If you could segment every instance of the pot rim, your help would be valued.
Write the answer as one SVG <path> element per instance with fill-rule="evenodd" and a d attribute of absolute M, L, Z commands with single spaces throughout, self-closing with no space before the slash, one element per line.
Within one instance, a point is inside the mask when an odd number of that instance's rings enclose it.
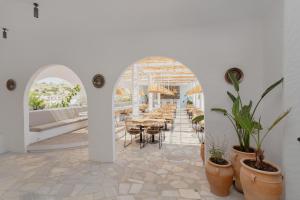
<path fill-rule="evenodd" d="M 264 162 L 271 165 L 277 169 L 279 171 L 274 172 L 270 172 L 257 169 L 253 168 L 249 166 L 244 163 L 245 160 L 253 160 L 255 159 L 243 158 L 245 159 L 241 159 L 240 161 L 243 167 L 244 167 L 250 170 L 261 174 L 270 175 L 277 175 L 281 174 L 281 170 L 280 167 L 275 164 L 274 164 L 269 161 L 262 161 Z"/>
<path fill-rule="evenodd" d="M 234 148 L 234 147 L 238 147 L 240 145 L 234 145 L 233 147 L 232 145 L 232 150 L 241 154 L 248 155 L 255 155 L 255 152 L 251 152 L 253 153 L 249 152 L 246 152 L 240 151 Z M 251 148 L 252 148 L 252 147 L 251 146 Z M 254 148 L 253 147 L 253 149 L 254 149 Z"/>
<path fill-rule="evenodd" d="M 230 161 L 226 159 L 223 160 L 225 160 L 229 163 L 225 165 L 220 165 L 215 163 L 210 160 L 210 158 L 206 161 L 208 162 L 212 165 L 217 167 L 224 168 L 231 167 L 232 165 L 231 161 Z"/>

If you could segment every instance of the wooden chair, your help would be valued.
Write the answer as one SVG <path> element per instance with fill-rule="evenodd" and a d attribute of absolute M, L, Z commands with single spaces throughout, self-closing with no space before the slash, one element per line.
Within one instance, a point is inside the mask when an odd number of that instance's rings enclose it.
<path fill-rule="evenodd" d="M 133 135 L 135 138 L 137 134 L 138 135 L 141 134 L 141 130 L 138 126 L 137 128 L 137 124 L 131 120 L 126 120 L 125 123 L 125 134 L 124 147 L 126 147 L 132 143 L 132 139 Z M 126 137 L 127 133 L 131 136 L 131 140 L 130 143 L 126 144 Z"/>
<path fill-rule="evenodd" d="M 159 139 L 158 137 L 159 145 L 159 149 L 161 149 L 162 145 L 163 137 L 162 132 L 163 124 L 155 122 L 152 122 L 150 121 L 145 123 L 145 126 L 147 126 L 146 133 L 152 137 L 150 137 L 153 143 L 155 136 L 156 135 L 158 135 Z"/>

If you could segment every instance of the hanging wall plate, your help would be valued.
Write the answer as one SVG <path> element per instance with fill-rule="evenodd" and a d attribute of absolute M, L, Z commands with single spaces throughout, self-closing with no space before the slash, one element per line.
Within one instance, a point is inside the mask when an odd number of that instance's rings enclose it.
<path fill-rule="evenodd" d="M 244 77 L 244 74 L 242 70 L 238 68 L 234 67 L 235 68 L 231 68 L 227 70 L 225 74 L 225 78 L 226 82 L 232 84 L 232 83 L 229 77 L 229 73 L 231 73 L 236 76 L 236 77 L 239 82 L 243 82 L 242 81 Z"/>
<path fill-rule="evenodd" d="M 96 74 L 93 78 L 92 82 L 95 88 L 102 88 L 105 84 L 105 79 L 103 75 L 101 74 Z"/>
<path fill-rule="evenodd" d="M 7 80 L 6 85 L 7 89 L 10 91 L 12 91 L 16 89 L 16 81 L 12 79 L 8 79 L 10 80 Z"/>

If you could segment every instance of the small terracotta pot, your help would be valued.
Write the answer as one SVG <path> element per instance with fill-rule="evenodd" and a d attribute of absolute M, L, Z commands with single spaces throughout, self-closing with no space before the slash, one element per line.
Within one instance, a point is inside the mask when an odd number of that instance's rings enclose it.
<path fill-rule="evenodd" d="M 218 196 L 223 196 L 221 197 L 227 196 L 229 195 L 231 186 L 233 181 L 233 171 L 232 166 L 230 161 L 229 160 L 227 165 L 219 165 L 209 160 L 207 160 L 205 167 L 206 174 L 210 187 L 211 192 Z"/>
<path fill-rule="evenodd" d="M 283 189 L 283 183 L 281 171 L 279 167 L 269 162 L 264 161 L 264 162 L 269 164 L 276 168 L 279 171 L 273 172 L 269 172 L 255 169 L 245 164 L 244 161 L 248 159 L 242 159 L 241 162 L 240 178 L 244 193 L 245 199 L 248 200 L 281 200 L 282 193 Z"/>
<path fill-rule="evenodd" d="M 233 167 L 234 173 L 235 183 L 235 187 L 239 192 L 243 192 L 242 186 L 240 182 L 240 174 L 241 162 L 239 162 L 243 159 L 254 159 L 255 157 L 255 153 L 249 153 L 240 151 L 234 148 L 239 146 L 234 146 L 232 147 L 231 156 L 231 162 Z"/>
<path fill-rule="evenodd" d="M 205 160 L 205 145 L 206 144 L 202 143 L 200 145 L 200 155 L 203 162 L 204 164 Z"/>

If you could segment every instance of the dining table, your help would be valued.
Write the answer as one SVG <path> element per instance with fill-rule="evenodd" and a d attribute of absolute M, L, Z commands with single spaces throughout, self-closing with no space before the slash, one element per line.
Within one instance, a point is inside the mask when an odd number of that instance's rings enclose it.
<path fill-rule="evenodd" d="M 140 129 L 140 138 L 139 142 L 141 143 L 145 143 L 144 139 L 143 141 L 143 136 L 142 134 L 144 130 L 146 127 L 146 123 L 151 122 L 153 122 L 153 124 L 160 123 L 165 123 L 166 120 L 164 119 L 159 118 L 159 119 L 154 118 L 150 118 L 144 117 L 146 118 L 140 118 L 132 119 L 132 123 L 133 121 Z"/>

